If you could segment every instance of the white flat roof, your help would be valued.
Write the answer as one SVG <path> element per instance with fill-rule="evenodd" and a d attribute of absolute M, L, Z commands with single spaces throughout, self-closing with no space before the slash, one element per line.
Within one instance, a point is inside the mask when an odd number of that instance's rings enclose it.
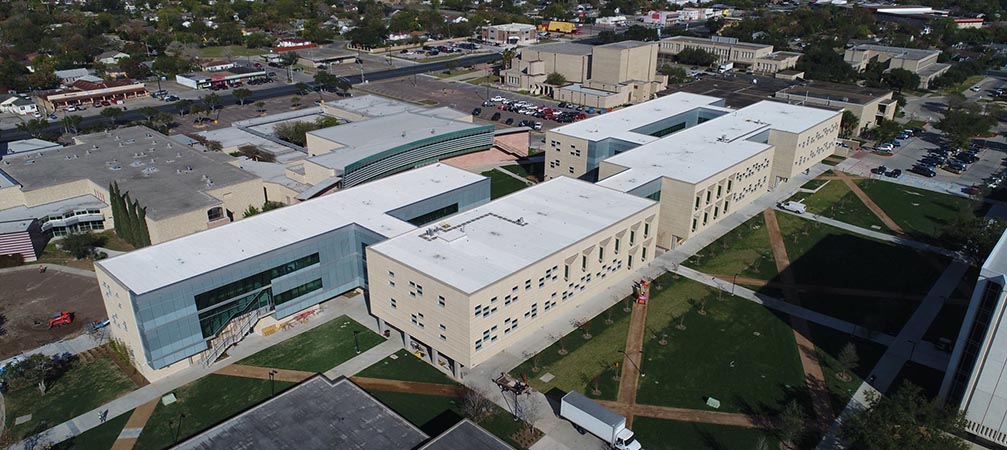
<path fill-rule="evenodd" d="M 359 225 L 384 236 L 395 236 L 414 229 L 413 225 L 390 216 L 386 212 L 484 180 L 482 176 L 441 164 L 434 164 L 314 199 L 261 214 L 230 224 L 131 252 L 124 255 L 96 262 L 136 294 L 143 294 L 292 244 L 352 224 Z"/>
<path fill-rule="evenodd" d="M 548 257 L 656 204 L 648 199 L 627 194 L 586 182 L 565 177 L 559 177 L 499 199 L 483 206 L 443 219 L 439 223 L 454 226 L 448 230 L 434 224 L 430 227 L 416 230 L 372 246 L 372 250 L 421 272 L 463 292 L 473 293 Z"/>
<path fill-rule="evenodd" d="M 597 116 L 590 119 L 576 122 L 553 129 L 554 132 L 591 141 L 598 141 L 621 134 L 668 117 L 684 113 L 700 107 L 717 107 L 717 103 L 724 102 L 720 98 L 684 92 L 678 92 L 670 95 Z"/>

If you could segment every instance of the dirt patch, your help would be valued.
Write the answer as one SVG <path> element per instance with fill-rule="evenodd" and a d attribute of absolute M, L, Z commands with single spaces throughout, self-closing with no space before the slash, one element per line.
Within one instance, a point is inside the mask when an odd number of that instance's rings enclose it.
<path fill-rule="evenodd" d="M 380 379 L 375 378 L 357 377 L 352 377 L 351 381 L 364 389 L 380 391 L 393 392 L 460 397 L 464 394 L 466 387 L 460 386 L 430 383 Z"/>
<path fill-rule="evenodd" d="M 95 278 L 65 273 L 50 269 L 43 273 L 33 270 L 15 271 L 0 273 L 0 356 L 1 360 L 40 346 L 79 335 L 92 322 L 104 321 L 107 316 Z M 65 310 L 71 312 L 74 320 L 71 325 L 48 329 L 48 319 L 52 314 Z"/>

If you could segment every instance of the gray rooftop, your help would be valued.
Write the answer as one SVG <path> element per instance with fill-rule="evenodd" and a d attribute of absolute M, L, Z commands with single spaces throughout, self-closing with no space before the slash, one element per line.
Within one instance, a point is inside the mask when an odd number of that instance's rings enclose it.
<path fill-rule="evenodd" d="M 208 430 L 178 445 L 174 449 L 199 450 L 251 449 L 348 450 L 408 450 L 416 447 L 427 439 L 427 435 L 347 379 L 332 382 L 319 375 Z"/>
<path fill-rule="evenodd" d="M 318 62 L 323 62 L 330 59 L 345 58 L 351 57 L 356 55 L 356 53 L 332 46 L 322 46 L 318 47 L 298 50 L 297 52 L 300 58 Z"/>
<path fill-rule="evenodd" d="M 912 60 L 920 60 L 941 53 L 941 50 L 931 49 L 921 49 L 898 47 L 886 46 L 871 44 L 860 44 L 851 49 L 863 51 L 867 50 L 872 51 L 886 53 L 893 57 Z"/>
<path fill-rule="evenodd" d="M 398 146 L 410 144 L 418 141 L 461 131 L 483 128 L 492 131 L 492 125 L 483 125 L 424 114 L 403 111 L 392 115 L 374 118 L 309 132 L 313 136 L 339 143 L 345 146 L 308 159 L 326 168 L 342 170 L 349 165 Z"/>
<path fill-rule="evenodd" d="M 528 47 L 529 50 L 546 53 L 552 53 L 573 55 L 582 56 L 592 54 L 593 49 L 593 45 L 563 42 L 558 42 Z"/>
<path fill-rule="evenodd" d="M 49 150 L 61 147 L 60 144 L 35 138 L 28 139 L 4 143 L 0 143 L 0 150 L 3 150 L 2 146 L 6 146 L 6 152 L 10 158 L 14 154 L 28 152 Z M 0 160 L 5 156 L 3 151 L 0 151 Z"/>
<path fill-rule="evenodd" d="M 466 418 L 417 450 L 514 450 L 511 446 L 467 419 Z"/>
<path fill-rule="evenodd" d="M 655 205 L 653 201 L 569 177 L 558 177 L 493 201 L 487 204 L 443 219 L 427 228 L 417 229 L 368 247 L 374 251 L 465 293 L 474 293 L 577 243 Z"/>
<path fill-rule="evenodd" d="M 233 158 L 219 152 L 203 152 L 180 144 L 149 128 L 136 126 L 77 137 L 78 144 L 44 152 L 29 152 L 4 159 L 0 169 L 21 185 L 21 191 L 30 191 L 87 179 L 99 186 L 107 188 L 113 181 L 118 182 L 121 192 L 127 192 L 147 208 L 147 216 L 153 219 L 163 219 L 183 213 L 218 206 L 221 202 L 206 192 L 258 178 L 227 163 Z"/>
<path fill-rule="evenodd" d="M 680 41 L 692 43 L 699 45 L 732 46 L 730 47 L 742 47 L 754 49 L 771 48 L 774 46 L 767 44 L 752 43 L 736 41 L 716 41 L 710 38 L 705 38 L 689 36 L 674 36 L 663 39 L 665 41 Z"/>
<path fill-rule="evenodd" d="M 5 222 L 28 219 L 40 218 L 51 215 L 59 215 L 76 210 L 101 209 L 108 206 L 106 203 L 101 201 L 93 195 L 88 194 L 72 198 L 30 207 L 19 206 L 0 210 L 0 222 Z"/>
<path fill-rule="evenodd" d="M 884 97 L 891 96 L 892 90 L 863 87 L 851 85 L 818 81 L 811 81 L 801 85 L 794 85 L 783 89 L 777 93 L 777 98 L 783 95 L 800 96 L 805 96 L 813 98 L 863 105 Z"/>
<path fill-rule="evenodd" d="M 626 49 L 642 47 L 656 45 L 656 42 L 649 42 L 632 40 L 623 41 L 615 42 L 598 46 L 598 47 L 603 48 L 613 48 Z"/>

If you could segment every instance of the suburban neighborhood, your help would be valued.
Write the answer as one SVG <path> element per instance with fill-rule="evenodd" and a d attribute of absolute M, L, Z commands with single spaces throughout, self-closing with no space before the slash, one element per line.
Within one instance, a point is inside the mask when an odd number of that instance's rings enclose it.
<path fill-rule="evenodd" d="M 999 2 L 822 0 L 594 0 L 584 3 L 555 0 L 253 0 L 240 2 L 160 0 L 13 0 L 0 5 L 0 448 L 110 450 L 297 448 L 363 450 L 940 450 L 1007 449 L 1007 325 L 1007 21 L 1007 5 Z"/>

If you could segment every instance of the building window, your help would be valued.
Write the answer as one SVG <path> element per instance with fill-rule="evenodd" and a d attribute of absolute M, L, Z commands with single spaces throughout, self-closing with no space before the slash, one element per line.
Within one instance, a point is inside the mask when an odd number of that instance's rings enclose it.
<path fill-rule="evenodd" d="M 392 309 L 397 309 L 397 303 L 395 299 L 391 297 L 390 301 L 390 305 Z"/>
<path fill-rule="evenodd" d="M 439 338 L 441 339 L 439 340 L 445 341 L 447 340 L 446 336 L 444 334 L 440 334 Z"/>
<path fill-rule="evenodd" d="M 395 282 L 390 280 L 389 281 L 389 287 L 394 288 L 395 286 Z"/>
<path fill-rule="evenodd" d="M 712 196 L 712 192 L 711 191 L 707 191 L 706 194 L 706 204 L 709 204 L 711 201 Z"/>
<path fill-rule="evenodd" d="M 721 198 L 722 192 L 722 186 L 718 185 L 717 188 L 717 192 L 716 196 L 718 199 Z"/>
<path fill-rule="evenodd" d="M 313 292 L 322 288 L 322 279 L 317 279 L 293 288 L 287 291 L 274 295 L 273 300 L 275 305 L 279 305 L 303 296 L 309 293 Z"/>
<path fill-rule="evenodd" d="M 697 195 L 695 203 L 695 208 L 697 211 L 700 207 L 701 203 L 701 196 L 699 196 Z"/>
<path fill-rule="evenodd" d="M 565 281 L 569 281 L 570 266 L 567 264 L 565 264 L 564 267 L 564 279 Z"/>
<path fill-rule="evenodd" d="M 649 223 L 644 223 L 644 232 L 643 230 L 644 238 L 647 239 L 649 237 L 650 225 Z"/>
<path fill-rule="evenodd" d="M 395 273 L 392 271 L 388 271 L 388 275 L 390 278 L 394 278 L 395 277 Z"/>
<path fill-rule="evenodd" d="M 629 237 L 629 242 L 631 246 L 635 244 L 635 232 L 634 230 L 630 230 Z"/>
<path fill-rule="evenodd" d="M 582 266 L 582 271 L 586 271 L 587 267 L 587 257 L 582 255 L 582 261 L 581 268 Z"/>
<path fill-rule="evenodd" d="M 599 262 L 603 262 L 604 260 L 604 247 L 600 246 L 599 249 L 598 258 Z"/>
<path fill-rule="evenodd" d="M 619 253 L 620 249 L 620 239 L 618 238 L 616 238 L 614 242 L 614 253 L 617 254 Z"/>
<path fill-rule="evenodd" d="M 628 269 L 632 269 L 633 265 L 633 257 L 634 256 L 630 255 L 629 256 L 627 259 L 627 267 Z"/>
<path fill-rule="evenodd" d="M 441 296 L 438 296 L 438 305 L 443 308 L 444 307 L 446 306 L 446 301 L 445 297 Z"/>
<path fill-rule="evenodd" d="M 439 328 L 441 331 L 446 331 L 446 326 L 442 324 L 441 325 L 440 323 Z"/>
<path fill-rule="evenodd" d="M 641 260 L 642 262 L 646 261 L 647 257 L 647 247 L 643 247 L 641 250 Z"/>

